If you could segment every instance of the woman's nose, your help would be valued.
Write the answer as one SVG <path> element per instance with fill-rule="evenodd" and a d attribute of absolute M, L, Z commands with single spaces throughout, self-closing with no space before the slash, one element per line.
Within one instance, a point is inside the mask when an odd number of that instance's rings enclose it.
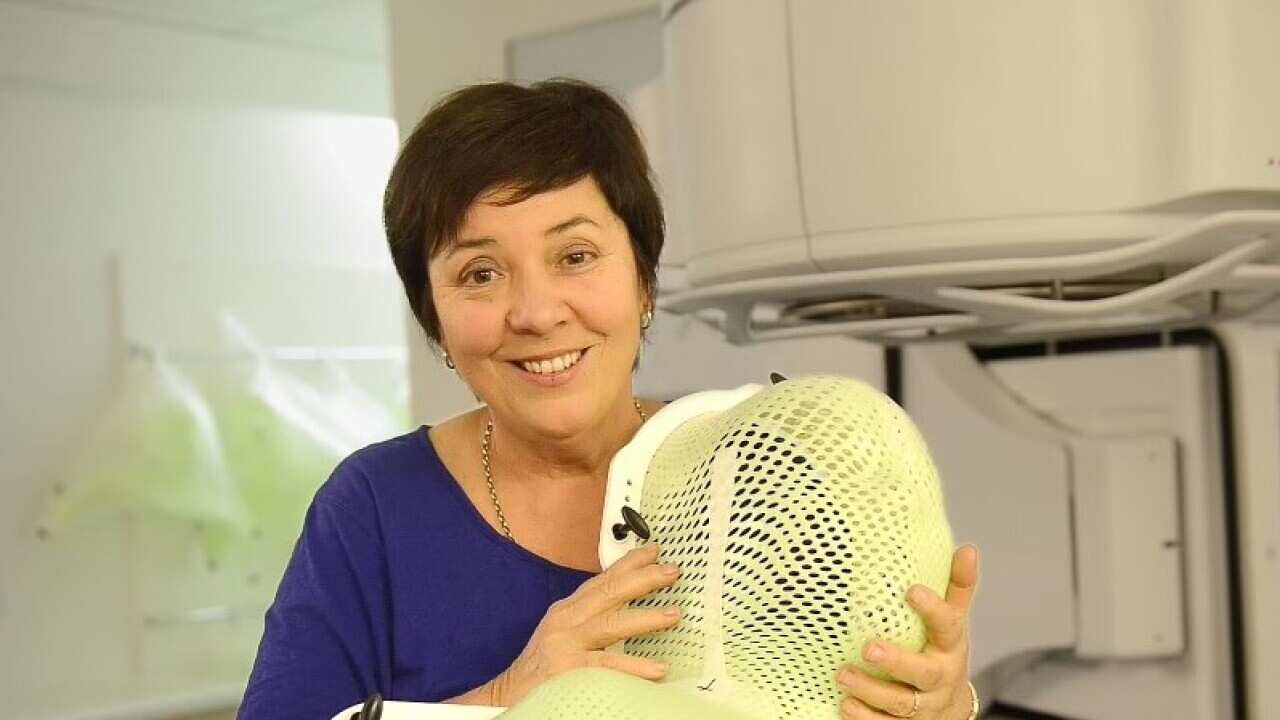
<path fill-rule="evenodd" d="M 511 302 L 507 317 L 508 325 L 515 331 L 543 334 L 549 332 L 558 325 L 566 322 L 570 313 L 567 302 L 558 291 L 556 285 L 552 279 L 543 275 L 526 273 L 514 279 L 512 283 Z"/>

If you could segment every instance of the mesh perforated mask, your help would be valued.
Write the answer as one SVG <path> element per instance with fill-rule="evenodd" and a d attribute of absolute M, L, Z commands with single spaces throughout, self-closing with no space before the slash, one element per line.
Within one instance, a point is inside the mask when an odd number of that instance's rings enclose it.
<path fill-rule="evenodd" d="M 638 607 L 680 606 L 685 614 L 674 628 L 627 641 L 625 652 L 670 663 L 666 679 L 654 682 L 600 669 L 573 671 L 546 682 L 501 717 L 512 719 L 595 718 L 614 720 L 666 718 L 834 718 L 841 695 L 833 675 L 846 662 L 869 669 L 859 658 L 866 640 L 878 637 L 918 651 L 926 641 L 921 619 L 904 601 L 906 590 L 917 582 L 944 594 L 949 575 L 952 541 L 937 475 L 921 436 L 903 411 L 882 393 L 858 381 L 834 376 L 816 376 L 725 392 L 698 393 L 674 402 L 655 415 L 612 462 L 601 541 L 601 561 L 606 567 L 636 544 L 635 532 L 617 540 L 623 505 L 638 511 L 661 548 L 661 561 L 678 564 L 683 572 L 673 586 L 632 603 Z"/>

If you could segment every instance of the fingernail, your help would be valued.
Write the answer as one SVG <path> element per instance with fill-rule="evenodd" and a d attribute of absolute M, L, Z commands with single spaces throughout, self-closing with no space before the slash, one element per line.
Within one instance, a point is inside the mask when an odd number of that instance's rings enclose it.
<path fill-rule="evenodd" d="M 851 688 L 855 679 L 853 673 L 846 669 L 841 672 L 838 678 L 839 683 L 847 688 Z"/>
<path fill-rule="evenodd" d="M 908 599 L 912 604 L 919 605 L 925 601 L 925 595 L 924 591 L 917 587 L 911 590 L 908 594 Z"/>
<path fill-rule="evenodd" d="M 668 565 L 663 568 L 663 574 L 669 577 L 674 577 L 678 575 L 680 571 L 678 567 L 674 565 Z"/>
<path fill-rule="evenodd" d="M 669 607 L 664 610 L 663 614 L 668 617 L 679 617 L 681 614 L 681 610 L 677 607 Z"/>
<path fill-rule="evenodd" d="M 654 664 L 653 670 L 654 674 L 659 676 L 664 675 L 669 671 L 669 663 L 660 662 Z"/>
<path fill-rule="evenodd" d="M 882 660 L 885 654 L 884 650 L 879 644 L 872 644 L 865 650 L 864 655 L 866 659 L 872 662 L 878 662 Z"/>

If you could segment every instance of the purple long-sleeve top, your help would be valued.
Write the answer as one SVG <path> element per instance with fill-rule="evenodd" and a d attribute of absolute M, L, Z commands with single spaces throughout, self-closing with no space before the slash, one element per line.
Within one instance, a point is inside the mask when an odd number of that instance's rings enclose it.
<path fill-rule="evenodd" d="M 551 604 L 569 595 L 592 574 L 554 564 L 506 540 L 482 518 L 440 459 L 427 434 L 426 426 L 359 451 L 342 462 L 314 497 L 300 537 L 265 622 L 265 630 L 239 713 L 241 720 L 288 718 L 325 720 L 376 691 L 394 700 L 442 701 L 488 682 L 512 663 Z"/>

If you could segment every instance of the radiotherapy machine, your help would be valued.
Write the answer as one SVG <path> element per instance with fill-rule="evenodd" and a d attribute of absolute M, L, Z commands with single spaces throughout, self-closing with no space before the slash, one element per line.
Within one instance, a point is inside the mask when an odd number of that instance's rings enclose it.
<path fill-rule="evenodd" d="M 688 0 L 665 3 L 662 114 L 666 151 L 662 177 L 673 237 L 685 243 L 684 276 L 664 286 L 662 309 L 704 320 L 734 344 L 781 344 L 824 335 L 860 338 L 885 345 L 887 386 L 920 426 L 939 466 L 957 539 L 976 541 L 983 553 L 982 586 L 974 610 L 974 682 L 999 716 L 1086 718 L 1280 718 L 1280 423 L 1280 41 L 1280 4 L 1258 0 L 1085 2 Z"/>

